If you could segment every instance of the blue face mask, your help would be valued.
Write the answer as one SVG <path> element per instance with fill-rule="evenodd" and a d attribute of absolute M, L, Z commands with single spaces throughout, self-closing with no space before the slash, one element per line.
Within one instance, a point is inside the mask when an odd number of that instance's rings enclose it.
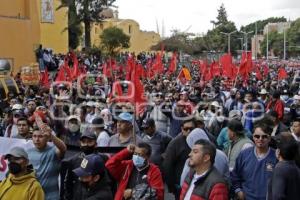
<path fill-rule="evenodd" d="M 136 167 L 140 168 L 144 166 L 145 160 L 143 157 L 137 155 L 133 155 L 133 159 L 132 157 L 133 163 Z"/>

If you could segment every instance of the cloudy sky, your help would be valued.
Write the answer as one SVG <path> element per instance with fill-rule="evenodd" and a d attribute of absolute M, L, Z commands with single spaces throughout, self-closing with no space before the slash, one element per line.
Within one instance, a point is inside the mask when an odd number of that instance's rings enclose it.
<path fill-rule="evenodd" d="M 212 28 L 211 20 L 215 20 L 217 14 L 217 10 L 223 2 L 224 3 L 228 16 L 229 20 L 234 21 L 238 28 L 242 25 L 246 25 L 252 22 L 274 16 L 283 16 L 289 19 L 293 20 L 300 17 L 300 0 L 204 0 L 185 0 L 181 1 L 177 0 L 116 0 L 115 6 L 118 6 L 119 14 L 119 18 L 126 19 L 133 19 L 139 22 L 141 30 L 153 31 L 157 30 L 156 20 L 158 23 L 161 32 L 162 22 L 165 26 L 165 34 L 170 35 L 170 30 L 177 29 L 181 31 L 185 31 L 189 28 L 188 32 L 199 33 L 205 33 L 207 30 Z"/>

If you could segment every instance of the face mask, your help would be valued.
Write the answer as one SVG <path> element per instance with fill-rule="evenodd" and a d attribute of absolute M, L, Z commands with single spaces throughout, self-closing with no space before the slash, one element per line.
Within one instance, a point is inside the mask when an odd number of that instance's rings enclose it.
<path fill-rule="evenodd" d="M 70 132 L 74 133 L 79 131 L 80 127 L 78 124 L 70 124 L 69 127 Z"/>
<path fill-rule="evenodd" d="M 288 95 L 281 95 L 281 99 L 285 101 L 288 100 Z"/>
<path fill-rule="evenodd" d="M 85 155 L 88 155 L 94 153 L 95 148 L 90 146 L 83 146 L 82 145 L 81 150 Z"/>
<path fill-rule="evenodd" d="M 88 189 L 86 188 L 89 188 L 89 183 L 87 182 L 82 182 L 81 180 L 81 184 L 84 188 Z"/>
<path fill-rule="evenodd" d="M 21 165 L 17 163 L 11 162 L 8 164 L 9 171 L 10 173 L 15 175 L 16 174 L 20 173 L 22 170 Z"/>
<path fill-rule="evenodd" d="M 133 155 L 133 159 L 132 157 L 133 163 L 136 167 L 140 168 L 144 166 L 145 160 L 143 157 L 137 155 Z"/>

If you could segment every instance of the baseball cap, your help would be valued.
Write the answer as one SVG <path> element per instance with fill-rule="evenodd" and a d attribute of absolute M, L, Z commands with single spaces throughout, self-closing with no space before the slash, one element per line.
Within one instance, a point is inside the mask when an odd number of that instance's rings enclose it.
<path fill-rule="evenodd" d="M 86 105 L 86 106 L 90 107 L 94 107 L 95 106 L 95 102 L 91 101 L 88 101 Z"/>
<path fill-rule="evenodd" d="M 149 118 L 145 120 L 143 120 L 142 128 L 146 128 L 145 129 L 149 127 L 154 127 L 155 126 L 155 122 L 153 118 Z"/>
<path fill-rule="evenodd" d="M 128 121 L 126 122 L 132 123 L 133 119 L 132 115 L 129 113 L 125 112 L 120 114 L 115 118 L 119 121 Z"/>
<path fill-rule="evenodd" d="M 12 147 L 14 148 L 10 149 L 9 153 L 5 155 L 5 157 L 3 158 L 7 159 L 12 156 L 14 157 L 21 158 L 26 158 L 24 159 L 28 160 L 28 155 L 26 151 L 25 152 L 24 148 L 18 147 Z"/>
<path fill-rule="evenodd" d="M 14 104 L 12 107 L 13 112 L 15 110 L 22 110 L 23 108 L 24 107 L 20 104 Z"/>
<path fill-rule="evenodd" d="M 85 138 L 96 140 L 97 140 L 97 136 L 93 133 L 89 131 L 87 131 L 80 137 L 80 141 L 81 140 Z"/>
<path fill-rule="evenodd" d="M 96 154 L 89 154 L 91 155 L 87 155 L 82 161 L 80 167 L 77 168 L 72 171 L 79 177 L 83 177 L 85 176 L 96 175 L 101 173 L 104 171 L 105 167 L 103 159 L 98 155 Z"/>
<path fill-rule="evenodd" d="M 231 110 L 229 113 L 229 120 L 235 119 L 240 120 L 241 120 L 242 115 L 241 111 L 237 110 Z"/>

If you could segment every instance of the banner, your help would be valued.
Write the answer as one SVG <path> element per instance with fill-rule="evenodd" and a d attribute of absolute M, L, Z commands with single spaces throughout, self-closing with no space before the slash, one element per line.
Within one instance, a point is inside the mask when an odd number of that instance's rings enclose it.
<path fill-rule="evenodd" d="M 19 139 L 15 139 L 11 138 L 0 137 L 0 181 L 4 179 L 5 178 L 8 171 L 7 167 L 7 163 L 5 159 L 4 158 L 4 154 L 5 156 L 9 152 L 11 148 L 18 146 L 18 147 L 22 147 L 26 150 L 30 148 L 34 147 L 32 140 Z"/>
<path fill-rule="evenodd" d="M 54 23 L 54 9 L 53 0 L 42 0 L 41 3 L 41 22 L 46 23 Z"/>

